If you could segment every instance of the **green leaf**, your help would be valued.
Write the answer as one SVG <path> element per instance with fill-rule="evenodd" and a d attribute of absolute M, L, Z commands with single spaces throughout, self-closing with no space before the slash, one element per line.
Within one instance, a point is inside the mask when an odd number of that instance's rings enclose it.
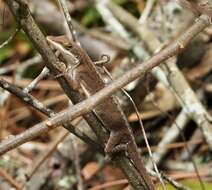
<path fill-rule="evenodd" d="M 4 60 L 8 58 L 14 54 L 14 49 L 12 47 L 8 47 L 4 46 L 6 47 L 0 49 L 0 66 L 1 64 Z"/>
<path fill-rule="evenodd" d="M 197 190 L 201 189 L 201 187 L 199 182 L 196 178 L 195 180 L 186 180 L 179 182 L 193 190 Z M 205 188 L 207 190 L 208 190 L 212 189 L 212 183 L 204 182 Z M 176 190 L 176 188 L 175 188 L 171 185 L 170 184 L 166 184 L 166 186 L 167 190 Z M 162 188 L 163 187 L 159 186 L 158 185 L 157 190 L 162 190 Z"/>
<path fill-rule="evenodd" d="M 81 19 L 82 26 L 83 25 L 87 27 L 88 27 L 95 24 L 99 23 L 100 19 L 101 21 L 101 17 L 100 15 L 96 9 L 95 7 L 87 7 L 83 16 Z"/>

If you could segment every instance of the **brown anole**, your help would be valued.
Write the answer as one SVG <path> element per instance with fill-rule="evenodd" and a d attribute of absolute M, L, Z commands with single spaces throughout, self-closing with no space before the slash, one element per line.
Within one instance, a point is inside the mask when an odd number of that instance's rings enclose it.
<path fill-rule="evenodd" d="M 135 167 L 140 174 L 148 189 L 153 190 L 155 189 L 153 184 L 147 173 L 143 163 L 137 150 L 137 146 L 133 134 L 126 117 L 122 110 L 118 101 L 114 95 L 98 105 L 94 110 L 105 126 L 110 132 L 109 141 L 106 143 L 105 150 L 106 153 L 112 155 L 116 152 L 121 151 L 126 151 L 132 162 Z M 67 73 L 63 73 L 68 77 L 72 87 L 80 92 L 85 94 L 90 95 L 94 94 L 106 86 L 103 78 L 101 74 L 85 51 L 80 47 L 63 36 L 59 37 L 47 37 L 47 40 L 51 46 L 55 51 L 60 60 L 63 61 L 67 69 Z"/>

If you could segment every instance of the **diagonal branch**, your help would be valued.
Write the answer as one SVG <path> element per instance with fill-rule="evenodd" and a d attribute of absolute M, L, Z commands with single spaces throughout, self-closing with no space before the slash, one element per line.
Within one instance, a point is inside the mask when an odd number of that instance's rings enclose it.
<path fill-rule="evenodd" d="M 14 95 L 21 100 L 21 101 L 37 110 L 51 118 L 52 117 L 53 117 L 57 114 L 52 110 L 50 109 L 45 107 L 41 102 L 31 95 L 23 91 L 14 85 L 0 78 L 0 87 L 8 91 L 12 94 Z M 63 124 L 63 127 L 75 135 L 83 141 L 88 144 L 92 147 L 101 152 L 102 152 L 102 148 L 100 147 L 98 143 L 97 143 L 84 133 L 78 129 L 69 122 Z"/>

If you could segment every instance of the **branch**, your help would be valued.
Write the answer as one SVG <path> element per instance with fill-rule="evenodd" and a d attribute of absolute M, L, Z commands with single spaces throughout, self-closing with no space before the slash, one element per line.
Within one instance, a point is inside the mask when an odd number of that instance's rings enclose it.
<path fill-rule="evenodd" d="M 177 117 L 173 123 L 169 128 L 168 130 L 161 141 L 158 143 L 156 151 L 153 153 L 153 157 L 156 163 L 159 164 L 160 164 L 163 159 L 168 152 L 168 149 L 162 148 L 163 147 L 168 144 L 175 141 L 180 135 L 180 131 L 181 129 L 182 131 L 185 129 L 187 122 L 188 124 L 189 119 L 186 114 L 185 111 L 186 110 L 182 110 Z M 150 168 L 152 167 L 152 163 L 149 161 L 147 165 L 148 165 L 148 168 Z M 180 127 L 180 130 L 179 129 Z"/>
<path fill-rule="evenodd" d="M 66 22 L 68 26 L 69 30 L 70 31 L 66 32 L 70 34 L 71 32 L 71 37 L 70 39 L 72 40 L 80 46 L 80 43 L 78 39 L 77 40 L 76 30 L 75 30 L 73 25 L 71 16 L 70 15 L 66 4 L 66 0 L 58 0 L 59 3 L 62 11 L 64 15 Z"/>
<path fill-rule="evenodd" d="M 4 42 L 1 44 L 0 45 L 0 50 L 2 48 L 11 42 L 19 31 L 19 28 L 16 28 L 14 33 Z"/>
<path fill-rule="evenodd" d="M 163 179 L 169 183 L 178 190 L 191 190 L 191 189 L 181 184 L 174 180 L 170 177 L 167 175 L 163 173 L 162 172 L 161 176 Z M 150 170 L 148 170 L 148 173 L 152 176 L 157 177 L 157 175 L 154 171 Z"/>
<path fill-rule="evenodd" d="M 48 68 L 44 67 L 40 74 L 26 87 L 25 87 L 23 91 L 26 93 L 30 93 L 32 91 L 36 88 L 38 83 L 43 79 L 49 75 L 49 71 Z"/>
<path fill-rule="evenodd" d="M 156 3 L 156 0 L 148 0 L 146 3 L 145 9 L 144 9 L 140 18 L 139 17 L 139 21 L 142 25 L 142 23 L 145 23 L 149 16 L 150 15 L 155 3 Z"/>
<path fill-rule="evenodd" d="M 22 64 L 13 64 L 3 67 L 0 68 L 0 75 L 2 75 L 10 72 L 15 70 L 16 69 L 21 70 L 25 70 L 27 66 L 28 67 L 42 62 L 42 59 L 40 55 L 35 55 L 34 57 L 22 62 L 20 63 Z"/>

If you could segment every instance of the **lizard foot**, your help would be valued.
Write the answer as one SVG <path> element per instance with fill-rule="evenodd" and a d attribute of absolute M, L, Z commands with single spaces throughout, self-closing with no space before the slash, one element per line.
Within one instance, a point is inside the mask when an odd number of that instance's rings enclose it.
<path fill-rule="evenodd" d="M 102 75 L 105 74 L 106 71 L 104 70 L 106 70 L 105 65 L 106 64 L 110 61 L 110 56 L 103 54 L 102 56 L 101 54 L 101 59 L 99 61 L 95 61 L 94 63 L 96 67 L 97 65 L 97 68 Z"/>
<path fill-rule="evenodd" d="M 105 54 L 103 54 L 102 56 L 101 54 L 101 59 L 98 61 L 97 61 L 93 63 L 97 66 L 101 66 L 100 67 L 105 65 L 106 63 L 110 62 L 110 56 Z"/>
<path fill-rule="evenodd" d="M 67 73 L 64 72 L 59 74 L 55 76 L 53 77 L 56 78 L 56 79 L 63 76 L 67 74 Z"/>
<path fill-rule="evenodd" d="M 124 136 L 126 136 L 122 133 L 119 132 L 121 131 L 115 131 L 117 132 L 112 131 L 110 134 L 110 136 L 105 148 L 105 152 L 108 154 L 112 154 L 122 151 L 126 151 L 127 149 L 128 144 L 126 143 L 124 143 Z"/>
<path fill-rule="evenodd" d="M 67 73 L 70 73 L 71 77 L 75 78 L 74 77 L 74 74 L 75 68 L 76 70 L 78 66 L 79 68 L 80 62 L 76 62 L 75 65 L 71 66 L 72 67 L 67 67 L 66 70 Z"/>

